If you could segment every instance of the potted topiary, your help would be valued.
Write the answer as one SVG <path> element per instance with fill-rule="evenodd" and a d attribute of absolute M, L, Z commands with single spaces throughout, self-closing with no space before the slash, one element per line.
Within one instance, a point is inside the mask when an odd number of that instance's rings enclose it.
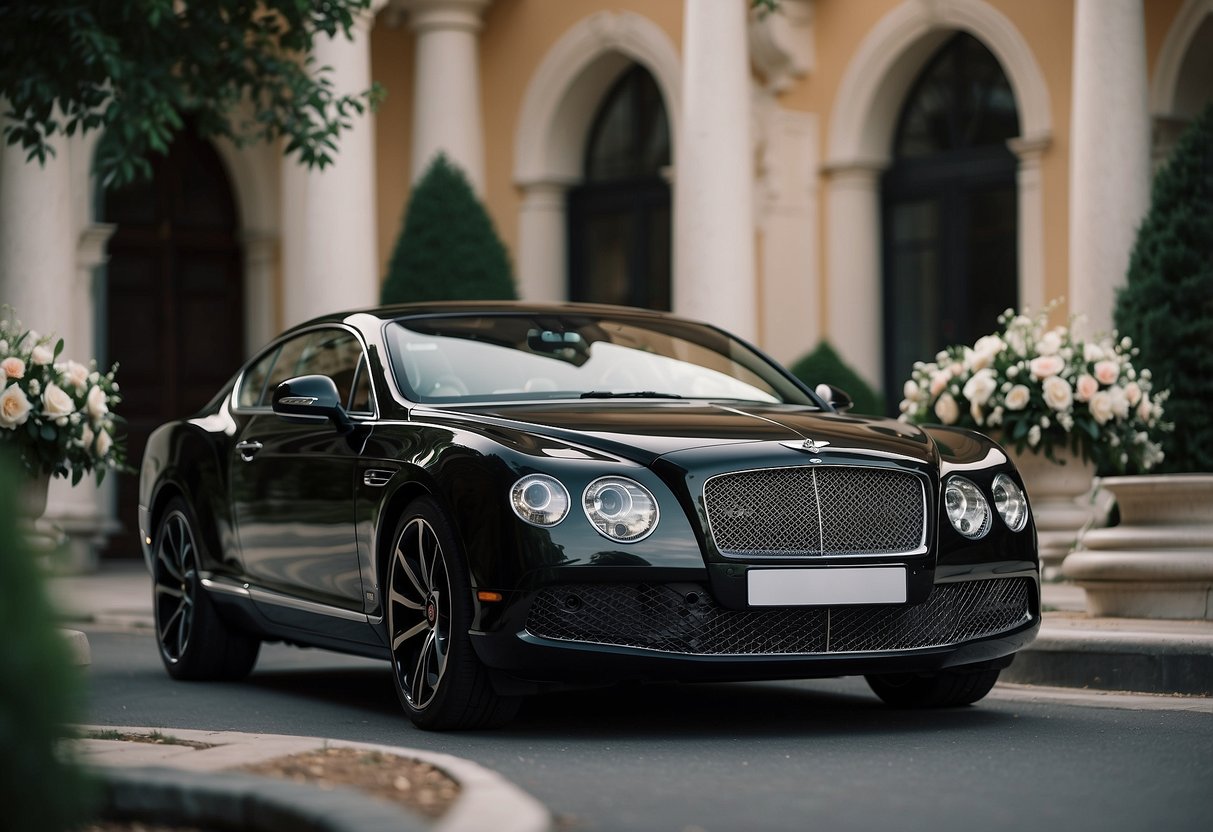
<path fill-rule="evenodd" d="M 1154 179 L 1150 209 L 1137 235 L 1125 286 L 1118 294 L 1114 315 L 1117 328 L 1132 335 L 1142 358 L 1153 370 L 1155 383 L 1169 389 L 1168 418 L 1175 423 L 1174 433 L 1161 438 L 1163 460 L 1147 477 L 1143 468 L 1129 470 L 1130 476 L 1105 476 L 1100 484 L 1116 497 L 1121 524 L 1090 532 L 1082 539 L 1082 549 L 1065 562 L 1065 574 L 1087 589 L 1088 609 L 1096 615 L 1213 619 L 1213 103 L 1185 131 L 1167 164 Z"/>
<path fill-rule="evenodd" d="M 819 384 L 826 383 L 845 391 L 853 403 L 851 411 L 860 414 L 881 414 L 885 411 L 883 398 L 852 368 L 846 363 L 828 341 L 822 340 L 815 348 L 792 365 L 791 372 L 804 383 L 814 388 Z"/>

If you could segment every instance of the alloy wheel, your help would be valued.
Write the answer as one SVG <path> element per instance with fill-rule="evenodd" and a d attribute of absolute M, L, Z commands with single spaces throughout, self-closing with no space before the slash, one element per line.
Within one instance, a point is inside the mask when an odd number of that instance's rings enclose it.
<path fill-rule="evenodd" d="M 154 592 L 157 638 L 161 651 L 167 661 L 175 664 L 186 654 L 194 626 L 198 579 L 197 552 L 189 521 L 180 510 L 171 512 L 166 518 L 158 540 L 154 568 Z"/>
<path fill-rule="evenodd" d="M 423 518 L 417 517 L 408 522 L 400 534 L 393 551 L 390 573 L 389 620 L 393 666 L 400 688 L 411 707 L 419 711 L 429 707 L 438 692 L 447 669 L 451 632 L 451 582 L 441 544 L 432 526 Z"/>

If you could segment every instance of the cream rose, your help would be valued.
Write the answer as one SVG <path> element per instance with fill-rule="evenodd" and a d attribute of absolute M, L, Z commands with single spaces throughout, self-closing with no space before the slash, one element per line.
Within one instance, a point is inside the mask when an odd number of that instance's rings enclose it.
<path fill-rule="evenodd" d="M 1105 424 L 1113 418 L 1112 398 L 1107 391 L 1100 391 L 1090 398 L 1088 406 L 1093 417 L 1099 425 Z"/>
<path fill-rule="evenodd" d="M 974 422 L 979 426 L 984 425 L 984 412 L 982 407 L 975 402 L 970 402 L 970 415 Z"/>
<path fill-rule="evenodd" d="M 1153 416 L 1153 410 L 1152 405 L 1147 395 L 1143 395 L 1137 406 L 1136 412 L 1139 419 L 1149 424 Z"/>
<path fill-rule="evenodd" d="M 43 414 L 53 419 L 69 416 L 75 409 L 74 402 L 70 396 L 56 384 L 48 383 L 42 397 L 43 405 Z"/>
<path fill-rule="evenodd" d="M 1124 392 L 1130 406 L 1136 406 L 1139 402 L 1142 395 L 1142 391 L 1139 384 L 1134 381 L 1125 385 Z"/>
<path fill-rule="evenodd" d="M 89 372 L 88 368 L 74 361 L 68 361 L 62 367 L 62 373 L 67 384 L 75 388 L 78 393 L 83 393 L 87 389 Z"/>
<path fill-rule="evenodd" d="M 31 409 L 30 403 L 24 392 L 16 385 L 11 385 L 0 396 L 0 428 L 13 429 L 24 424 L 27 420 Z"/>
<path fill-rule="evenodd" d="M 1033 377 L 1039 379 L 1047 378 L 1055 375 L 1061 371 L 1065 366 L 1065 362 L 1058 355 L 1041 355 L 1031 360 L 1029 364 L 1030 371 Z"/>
<path fill-rule="evenodd" d="M 1119 377 L 1120 371 L 1120 366 L 1116 361 L 1110 360 L 1103 360 L 1096 363 L 1094 367 L 1095 378 L 1103 385 L 1110 385 L 1116 382 Z"/>
<path fill-rule="evenodd" d="M 959 408 L 957 403 L 950 393 L 945 393 L 936 401 L 934 412 L 943 424 L 948 425 L 955 424 L 959 417 Z"/>
<path fill-rule="evenodd" d="M 1099 389 L 1099 383 L 1094 377 L 1088 374 L 1081 374 L 1077 380 L 1076 385 L 1075 397 L 1082 402 L 1089 401 Z"/>
<path fill-rule="evenodd" d="M 109 453 L 113 443 L 112 438 L 107 431 L 102 430 L 98 432 L 95 442 L 95 449 L 99 457 L 104 457 Z"/>
<path fill-rule="evenodd" d="M 54 359 L 54 350 L 52 346 L 46 343 L 42 343 L 35 346 L 32 351 L 31 356 L 32 363 L 38 365 L 48 365 L 52 363 Z"/>
<path fill-rule="evenodd" d="M 1113 414 L 1118 418 L 1123 419 L 1128 416 L 1130 405 L 1125 391 L 1119 387 L 1112 387 L 1108 392 L 1111 401 Z"/>
<path fill-rule="evenodd" d="M 950 374 L 946 371 L 938 371 L 932 376 L 929 389 L 931 396 L 939 396 L 944 390 L 951 379 Z"/>
<path fill-rule="evenodd" d="M 1046 404 L 1052 409 L 1059 412 L 1067 409 L 1072 405 L 1073 397 L 1071 388 L 1068 382 L 1057 376 L 1051 376 L 1043 383 L 1043 396 Z"/>
<path fill-rule="evenodd" d="M 91 427 L 86 423 L 81 430 L 80 442 L 83 447 L 88 448 L 92 446 L 95 438 L 95 435 Z"/>
<path fill-rule="evenodd" d="M 1028 405 L 1031 395 L 1029 388 L 1021 384 L 1016 384 L 1008 392 L 1005 398 L 1005 407 L 1010 410 L 1022 410 Z"/>
<path fill-rule="evenodd" d="M 108 406 L 106 396 L 103 390 L 94 385 L 89 391 L 86 400 L 86 407 L 90 417 L 94 423 L 99 422 L 108 412 Z"/>
<path fill-rule="evenodd" d="M 1086 342 L 1083 348 L 1083 357 L 1085 362 L 1092 363 L 1103 360 L 1105 356 L 1105 351 L 1101 346 L 1093 342 Z"/>
<path fill-rule="evenodd" d="M 988 369 L 983 369 L 974 374 L 965 384 L 963 388 L 963 394 L 970 402 L 980 407 L 985 405 L 997 388 L 997 382 L 992 371 Z"/>
<path fill-rule="evenodd" d="M 20 379 L 24 377 L 26 368 L 23 360 L 14 356 L 11 356 L 0 361 L 0 367 L 4 372 L 7 378 Z"/>
<path fill-rule="evenodd" d="M 1037 342 L 1037 350 L 1040 355 L 1054 355 L 1058 353 L 1061 348 L 1062 342 L 1060 334 L 1055 330 L 1047 333 Z"/>

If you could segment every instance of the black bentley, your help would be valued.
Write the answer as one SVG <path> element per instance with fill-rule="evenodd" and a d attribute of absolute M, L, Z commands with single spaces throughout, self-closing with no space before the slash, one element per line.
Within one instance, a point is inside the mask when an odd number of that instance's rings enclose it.
<path fill-rule="evenodd" d="M 824 384 L 813 391 L 757 350 L 715 328 L 664 314 L 601 306 L 492 303 L 397 306 L 326 316 L 290 330 L 257 354 L 198 415 L 162 426 L 151 436 L 142 465 L 139 520 L 153 582 L 158 646 L 168 673 L 179 679 L 234 679 L 250 673 L 264 639 L 389 659 L 400 703 L 420 728 L 486 727 L 509 719 L 523 695 L 555 687 L 653 680 L 758 680 L 864 674 L 876 695 L 897 706 L 957 706 L 981 699 L 1040 625 L 1039 572 L 1035 530 L 1019 475 L 999 445 L 973 432 L 849 415 L 847 395 Z"/>

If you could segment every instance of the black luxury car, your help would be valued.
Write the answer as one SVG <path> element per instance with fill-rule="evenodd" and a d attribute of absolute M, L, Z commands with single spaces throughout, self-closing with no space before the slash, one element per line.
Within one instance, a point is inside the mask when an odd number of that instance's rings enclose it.
<path fill-rule="evenodd" d="M 196 416 L 162 426 L 151 437 L 141 466 L 139 524 L 153 581 L 158 645 L 168 673 L 179 679 L 234 679 L 250 673 L 264 639 L 389 659 L 400 702 L 418 727 L 433 729 L 484 727 L 510 719 L 523 695 L 555 687 L 655 680 L 759 680 L 864 674 L 878 696 L 897 706 L 958 706 L 979 700 L 1040 626 L 1039 571 L 1035 529 L 1019 475 L 1000 446 L 978 433 L 849 415 L 847 395 L 825 384 L 812 391 L 762 353 L 716 328 L 664 314 L 598 305 L 453 304 L 386 307 L 324 317 L 292 329 L 261 351 Z"/>

